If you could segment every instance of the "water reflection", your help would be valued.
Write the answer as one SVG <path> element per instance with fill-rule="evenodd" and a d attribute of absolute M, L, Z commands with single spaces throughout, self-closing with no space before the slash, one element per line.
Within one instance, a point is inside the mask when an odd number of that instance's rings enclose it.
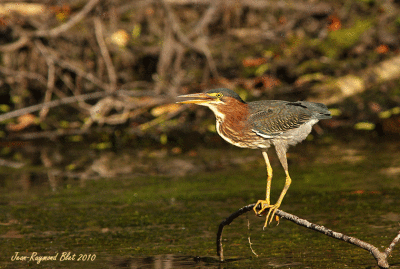
<path fill-rule="evenodd" d="M 149 269 L 164 269 L 187 268 L 223 268 L 221 263 L 215 258 L 207 257 L 203 257 L 183 256 L 172 254 L 166 254 L 162 255 L 157 255 L 149 257 L 127 259 L 117 262 L 116 268 Z"/>
<path fill-rule="evenodd" d="M 2 175 L 0 184 L 4 186 L 7 182 L 13 181 L 13 185 L 18 178 L 19 186 L 23 191 L 27 191 L 33 186 L 47 184 L 52 191 L 58 190 L 60 184 L 67 179 L 76 179 L 82 187 L 86 185 L 86 180 L 90 179 L 109 178 L 117 178 L 125 175 L 132 177 L 136 176 L 153 175 L 182 176 L 188 173 L 193 173 L 200 170 L 204 167 L 200 164 L 194 165 L 195 158 L 190 159 L 174 156 L 171 157 L 166 149 L 143 150 L 129 149 L 122 150 L 117 153 L 112 151 L 100 151 L 89 148 L 70 147 L 67 145 L 45 145 L 41 144 L 25 143 L 23 147 L 8 147 L 0 162 L 0 173 Z"/>
<path fill-rule="evenodd" d="M 203 154 L 193 154 L 193 152 L 185 153 L 174 153 L 174 149 L 142 149 L 126 148 L 116 152 L 109 150 L 100 151 L 89 147 L 79 147 L 75 145 L 36 142 L 34 143 L 11 143 L 6 145 L 20 145 L 16 147 L 8 147 L 0 159 L 0 186 L 11 182 L 15 185 L 16 178 L 19 184 L 18 188 L 26 192 L 33 186 L 48 186 L 50 190 L 56 191 L 65 180 L 72 179 L 76 180 L 81 187 L 85 186 L 88 179 L 111 178 L 109 179 L 121 178 L 122 176 L 137 177 L 157 175 L 170 176 L 181 176 L 220 169 L 224 166 L 237 166 L 245 163 L 256 162 L 260 159 L 258 152 L 251 151 L 246 155 L 241 154 L 234 158 L 225 154 L 223 150 L 213 149 L 203 149 Z M 211 162 L 209 156 L 213 156 Z"/>

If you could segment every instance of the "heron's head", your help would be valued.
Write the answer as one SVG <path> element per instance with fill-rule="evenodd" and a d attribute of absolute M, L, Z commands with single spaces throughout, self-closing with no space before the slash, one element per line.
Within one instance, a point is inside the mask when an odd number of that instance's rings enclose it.
<path fill-rule="evenodd" d="M 223 88 L 218 88 L 202 93 L 191 94 L 178 96 L 180 98 L 188 98 L 188 100 L 181 101 L 177 103 L 191 104 L 195 104 L 209 107 L 217 116 L 224 116 L 227 109 L 229 110 L 234 106 L 240 104 L 245 104 L 238 94 L 231 90 Z"/>

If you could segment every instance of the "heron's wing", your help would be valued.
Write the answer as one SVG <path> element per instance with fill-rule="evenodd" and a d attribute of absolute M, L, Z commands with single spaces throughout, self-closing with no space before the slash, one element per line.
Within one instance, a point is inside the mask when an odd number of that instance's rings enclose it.
<path fill-rule="evenodd" d="M 253 111 L 249 119 L 253 131 L 259 135 L 266 138 L 273 138 L 289 130 L 297 128 L 308 121 L 312 118 L 312 114 L 305 105 L 299 102 L 271 101 L 264 101 L 263 103 L 253 102 L 254 103 L 252 107 Z"/>

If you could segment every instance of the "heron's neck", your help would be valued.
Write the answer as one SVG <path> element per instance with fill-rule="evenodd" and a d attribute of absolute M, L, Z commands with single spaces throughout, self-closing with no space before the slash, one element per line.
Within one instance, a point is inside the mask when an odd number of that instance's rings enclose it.
<path fill-rule="evenodd" d="M 208 107 L 212 110 L 215 115 L 218 122 L 222 122 L 225 118 L 225 115 L 215 107 L 213 106 Z"/>
<path fill-rule="evenodd" d="M 236 100 L 232 101 L 228 102 L 230 103 L 226 103 L 218 108 L 214 106 L 209 106 L 209 107 L 213 112 L 216 116 L 217 122 L 223 122 L 226 120 L 232 122 L 237 122 L 246 120 L 248 115 L 248 105 L 247 103 L 243 103 Z"/>

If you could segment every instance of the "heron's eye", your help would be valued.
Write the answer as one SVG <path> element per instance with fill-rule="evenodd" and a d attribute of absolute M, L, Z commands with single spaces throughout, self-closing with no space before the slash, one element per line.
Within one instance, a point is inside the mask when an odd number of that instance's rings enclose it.
<path fill-rule="evenodd" d="M 218 99 L 222 98 L 223 96 L 223 94 L 221 93 L 217 93 L 216 96 Z"/>

